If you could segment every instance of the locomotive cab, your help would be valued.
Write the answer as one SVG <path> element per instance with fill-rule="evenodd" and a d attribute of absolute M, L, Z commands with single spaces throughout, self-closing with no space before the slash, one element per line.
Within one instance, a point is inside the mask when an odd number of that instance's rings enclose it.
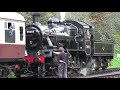
<path fill-rule="evenodd" d="M 76 27 L 74 29 L 70 29 L 70 34 L 71 32 L 70 36 L 74 36 L 75 41 L 77 44 L 77 48 L 80 50 L 86 50 L 86 54 L 88 53 L 89 56 L 90 54 L 90 50 L 87 50 L 88 49 L 84 46 L 87 44 L 88 44 L 87 47 L 91 47 L 91 42 L 90 44 L 91 37 L 93 33 L 92 34 L 93 28 L 93 27 L 83 22 L 79 22 L 70 20 L 66 20 L 65 22 L 64 20 L 65 25 L 69 26 L 68 25 L 71 27 L 72 26 Z"/>

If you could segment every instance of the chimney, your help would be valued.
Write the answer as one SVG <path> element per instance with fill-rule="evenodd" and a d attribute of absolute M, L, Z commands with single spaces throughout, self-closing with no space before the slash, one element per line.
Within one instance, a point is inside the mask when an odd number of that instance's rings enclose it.
<path fill-rule="evenodd" d="M 33 19 L 33 23 L 39 23 L 40 25 L 40 12 L 34 12 L 32 15 Z"/>

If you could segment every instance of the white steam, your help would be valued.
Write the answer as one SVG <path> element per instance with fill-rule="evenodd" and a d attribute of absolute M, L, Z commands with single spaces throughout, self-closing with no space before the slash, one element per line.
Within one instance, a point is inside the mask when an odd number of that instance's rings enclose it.
<path fill-rule="evenodd" d="M 64 21 L 66 13 L 67 12 L 60 12 L 60 21 Z"/>
<path fill-rule="evenodd" d="M 84 68 L 79 72 L 85 76 L 87 76 L 88 70 L 87 68 Z"/>

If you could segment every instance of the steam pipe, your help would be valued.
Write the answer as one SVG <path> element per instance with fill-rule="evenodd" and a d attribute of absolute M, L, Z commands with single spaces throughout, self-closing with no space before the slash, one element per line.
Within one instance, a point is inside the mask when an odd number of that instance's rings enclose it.
<path fill-rule="evenodd" d="M 48 44 L 51 46 L 53 46 L 53 45 L 49 37 L 47 37 Z"/>

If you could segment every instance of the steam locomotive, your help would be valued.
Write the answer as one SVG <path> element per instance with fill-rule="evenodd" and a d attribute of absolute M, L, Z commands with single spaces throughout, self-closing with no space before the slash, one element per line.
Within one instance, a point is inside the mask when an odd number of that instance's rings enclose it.
<path fill-rule="evenodd" d="M 34 13 L 33 16 L 33 24 L 28 25 L 25 27 L 26 35 L 26 49 L 28 56 L 35 56 L 37 52 L 38 57 L 39 56 L 43 56 L 45 57 L 45 61 L 42 67 L 42 71 L 45 72 L 44 75 L 47 73 L 51 73 L 53 74 L 57 69 L 57 61 L 56 56 L 57 56 L 56 52 L 57 52 L 59 47 L 61 47 L 61 46 L 65 48 L 65 52 L 69 53 L 71 55 L 71 59 L 68 62 L 68 72 L 72 69 L 76 69 L 81 72 L 82 68 L 87 68 L 88 70 L 88 74 L 94 70 L 97 71 L 101 69 L 105 70 L 108 66 L 109 60 L 110 62 L 113 58 L 114 49 L 114 45 L 112 40 L 101 40 L 101 36 L 100 35 L 95 29 L 93 26 L 86 24 L 88 23 L 78 21 L 70 20 L 66 20 L 62 22 L 61 22 L 56 18 L 50 18 L 48 21 L 48 25 L 41 25 L 40 20 L 40 13 Z"/>
<path fill-rule="evenodd" d="M 7 76 L 9 72 L 11 70 L 15 72 L 16 77 L 21 77 L 22 74 L 31 74 L 34 76 L 39 77 L 44 77 L 47 75 L 56 75 L 57 73 L 57 67 L 58 61 L 57 57 L 58 53 L 58 48 L 60 47 L 64 47 L 66 52 L 71 56 L 68 61 L 68 70 L 69 74 L 71 74 L 73 69 L 79 71 L 81 74 L 81 72 L 83 68 L 87 68 L 88 70 L 88 74 L 89 74 L 94 70 L 96 71 L 101 69 L 105 70 L 108 66 L 109 60 L 110 62 L 113 58 L 114 48 L 114 44 L 112 40 L 101 40 L 100 34 L 96 31 L 95 31 L 94 27 L 83 22 L 76 21 L 72 20 L 66 20 L 62 22 L 61 22 L 56 18 L 50 18 L 48 21 L 48 25 L 41 25 L 40 20 L 40 13 L 34 13 L 33 16 L 33 23 L 25 26 L 25 20 L 23 16 L 17 13 L 11 12 L 0 12 L 0 17 L 1 33 L 0 38 L 1 36 L 0 43 L 0 76 Z M 26 55 L 24 55 L 25 53 L 26 51 Z"/>

